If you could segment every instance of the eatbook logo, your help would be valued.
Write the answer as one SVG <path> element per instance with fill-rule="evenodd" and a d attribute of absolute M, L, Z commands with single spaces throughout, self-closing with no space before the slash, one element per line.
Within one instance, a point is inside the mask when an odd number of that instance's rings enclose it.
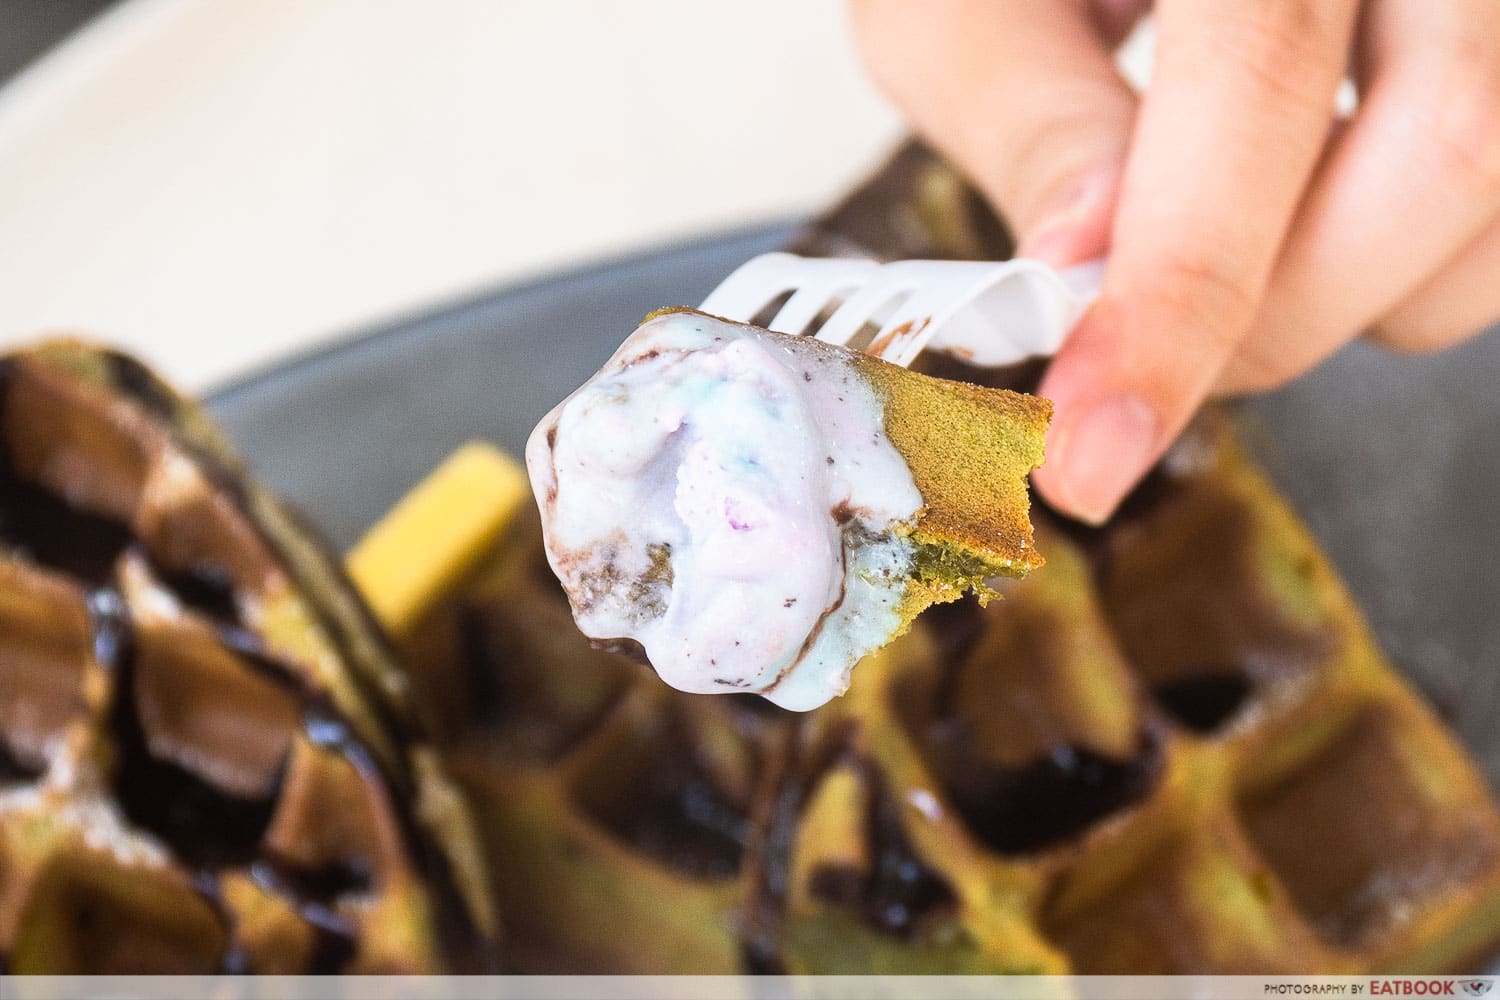
<path fill-rule="evenodd" d="M 1490 993 L 1494 982 L 1493 978 L 1460 980 L 1441 978 L 1424 979 L 1412 978 L 1372 979 L 1369 984 L 1369 994 L 1373 996 L 1425 997 L 1430 996 L 1457 996 L 1460 992 L 1469 996 L 1480 997 Z"/>

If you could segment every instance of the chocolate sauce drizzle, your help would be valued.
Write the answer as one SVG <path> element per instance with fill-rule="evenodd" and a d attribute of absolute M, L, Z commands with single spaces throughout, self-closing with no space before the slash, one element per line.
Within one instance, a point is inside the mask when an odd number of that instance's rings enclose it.
<path fill-rule="evenodd" d="M 816 738 L 802 716 L 786 729 L 777 763 L 764 777 L 765 809 L 750 845 L 746 901 L 741 917 L 742 964 L 751 974 L 784 974 L 783 937 L 797 833 L 812 793 L 826 774 L 841 763 L 854 765 L 868 790 L 868 807 L 863 819 L 871 864 L 868 872 L 828 865 L 814 872 L 809 888 L 817 898 L 857 913 L 869 926 L 907 942 L 920 942 L 925 929 L 957 907 L 956 897 L 946 880 L 918 857 L 902 827 L 899 804 L 872 763 L 856 755 L 851 746 L 852 727 Z"/>
<path fill-rule="evenodd" d="M 167 567 L 155 560 L 148 559 L 152 575 L 158 583 L 171 592 L 182 605 L 221 625 L 242 628 L 244 624 L 236 598 L 234 581 L 226 568 L 211 564 L 201 563 L 187 569 L 175 569 Z"/>
<path fill-rule="evenodd" d="M 24 480 L 17 474 L 6 449 L 0 447 L 0 549 L 8 550 L 21 559 L 55 570 L 94 587 L 102 586 L 110 580 L 118 557 L 134 539 L 129 527 L 117 520 L 78 509 L 51 491 Z"/>
<path fill-rule="evenodd" d="M 674 716 L 651 738 L 645 759 L 636 763 L 629 794 L 602 801 L 590 797 L 582 803 L 592 818 L 618 839 L 681 874 L 700 879 L 726 879 L 738 874 L 750 835 L 750 822 L 745 810 L 730 799 L 694 758 L 695 750 L 680 718 Z"/>
<path fill-rule="evenodd" d="M 0 789 L 9 784 L 30 782 L 40 778 L 45 770 L 29 761 L 22 762 L 10 749 L 3 740 L 0 740 Z"/>
<path fill-rule="evenodd" d="M 856 910 L 873 927 L 911 943 L 920 940 L 922 930 L 934 917 L 949 914 L 956 908 L 956 897 L 946 880 L 918 857 L 902 828 L 899 805 L 869 764 L 861 768 L 870 791 L 866 823 L 872 862 L 869 872 L 838 866 L 826 866 L 812 873 L 811 891 L 818 898 Z"/>
<path fill-rule="evenodd" d="M 747 973 L 777 975 L 788 972 L 782 954 L 782 937 L 796 835 L 811 783 L 825 771 L 830 762 L 823 753 L 808 753 L 803 745 L 803 721 L 793 721 L 782 737 L 782 746 L 764 780 L 772 791 L 761 823 L 753 830 L 749 848 L 749 870 L 746 877 L 747 891 L 740 923 L 742 962 Z"/>
<path fill-rule="evenodd" d="M 1201 734 L 1212 734 L 1232 720 L 1250 697 L 1253 689 L 1251 681 L 1240 672 L 1219 670 L 1156 685 L 1152 689 L 1153 697 L 1172 718 L 1188 729 Z"/>
<path fill-rule="evenodd" d="M 1002 856 L 1032 854 L 1081 834 L 1106 817 L 1145 798 L 1158 780 L 1164 763 L 1161 739 L 1148 732 L 1142 736 L 1135 754 L 1118 760 L 1077 743 L 1058 744 L 1047 754 L 1017 768 L 996 767 L 972 758 L 960 769 L 950 769 L 945 782 L 954 805 L 972 833 Z"/>
<path fill-rule="evenodd" d="M 320 693 L 310 693 L 307 701 L 323 706 L 324 734 L 340 734 L 327 745 L 334 746 L 366 775 L 380 778 L 401 828 L 408 857 L 429 888 L 444 949 L 455 967 L 475 972 L 499 971 L 499 959 L 494 940 L 481 933 L 460 890 L 449 858 L 423 829 L 409 806 L 417 794 L 411 776 L 379 759 L 357 734 L 359 729 Z M 218 442 L 183 432 L 180 422 L 171 419 L 174 443 L 193 459 L 213 487 L 231 498 L 301 592 L 322 593 L 332 589 L 354 594 L 354 588 L 341 569 L 340 557 L 327 547 L 320 533 L 294 509 L 281 507 L 243 478 L 224 456 Z M 426 741 L 417 720 L 394 710 L 368 668 L 370 646 L 389 661 L 394 655 L 367 605 L 357 599 L 338 602 L 337 609 L 315 600 L 308 605 L 342 661 L 352 667 L 347 673 L 375 724 L 399 745 L 413 745 Z M 175 392 L 139 364 L 114 386 L 149 412 L 175 416 L 180 406 Z M 298 532 L 303 550 L 295 550 L 264 524 L 266 515 L 274 515 Z M 122 370 L 116 365 L 113 374 L 120 378 Z"/>
<path fill-rule="evenodd" d="M 247 866 L 251 877 L 268 892 L 287 900 L 315 931 L 315 946 L 308 972 L 337 972 L 355 953 L 355 929 L 330 907 L 337 896 L 369 889 L 368 867 L 360 865 L 331 865 L 327 871 L 300 871 L 260 845 L 281 790 L 285 764 L 266 797 L 246 798 L 224 792 L 172 762 L 160 760 L 150 753 L 134 700 L 136 659 L 132 625 L 122 597 L 108 586 L 94 592 L 89 599 L 96 659 L 116 676 L 110 718 L 119 758 L 112 785 L 127 819 L 159 837 L 193 872 L 194 885 L 224 921 L 229 943 L 220 964 L 223 972 L 254 971 L 250 956 L 236 939 L 230 915 L 218 890 L 218 869 Z M 285 686 L 294 683 L 292 671 L 267 656 L 241 656 L 247 666 Z M 307 734 L 330 732 L 325 709 L 308 710 Z M 334 746 L 350 746 L 347 726 L 334 722 Z M 372 766 L 368 754 L 355 754 L 356 765 Z M 233 637 L 243 646 L 245 634 Z"/>
<path fill-rule="evenodd" d="M 411 781 L 375 755 L 356 734 L 356 727 L 321 691 L 266 651 L 261 640 L 243 627 L 230 577 L 207 566 L 174 572 L 151 561 L 127 524 L 72 505 L 64 497 L 18 474 L 6 443 L 0 436 L 0 551 L 68 576 L 86 589 L 95 660 L 114 677 L 107 718 L 114 747 L 111 787 L 128 821 L 160 838 L 187 869 L 199 893 L 219 914 L 229 941 L 220 963 L 223 971 L 252 971 L 250 957 L 234 939 L 232 922 L 218 890 L 218 872 L 225 867 L 243 868 L 267 891 L 288 901 L 316 932 L 309 972 L 335 972 L 346 966 L 356 953 L 356 928 L 333 908 L 335 900 L 373 889 L 372 859 L 351 859 L 308 871 L 273 855 L 261 843 L 282 790 L 286 761 L 267 795 L 249 798 L 225 791 L 174 762 L 157 758 L 150 750 L 136 703 L 136 648 L 133 623 L 118 584 L 117 566 L 127 552 L 136 553 L 157 579 L 211 627 L 225 647 L 235 652 L 245 666 L 295 694 L 304 707 L 302 732 L 309 741 L 343 755 L 368 780 L 387 788 L 413 868 L 427 876 L 441 924 L 476 968 L 493 968 L 494 954 L 481 944 L 452 882 L 445 857 L 425 838 L 409 808 Z M 119 387 L 151 414 L 171 419 L 176 413 L 176 396 L 135 361 L 106 354 Z M 217 457 L 189 447 L 214 484 L 247 507 L 247 493 Z M 0 744 L 0 782 L 36 779 L 41 775 Z M 324 618 L 341 652 L 349 655 L 350 641 L 344 622 Z M 0 415 L 11 380 L 18 377 L 14 362 L 0 362 Z M 284 550 L 250 519 L 275 552 Z M 369 697 L 372 712 L 382 713 L 383 702 Z M 391 720 L 388 731 L 405 732 Z"/>
<path fill-rule="evenodd" d="M 457 618 L 459 659 L 462 681 L 465 687 L 467 712 L 474 723 L 489 728 L 497 728 L 506 722 L 511 699 L 503 697 L 503 665 L 498 662 L 501 654 L 490 640 L 483 618 L 483 609 L 466 605 L 460 609 Z"/>

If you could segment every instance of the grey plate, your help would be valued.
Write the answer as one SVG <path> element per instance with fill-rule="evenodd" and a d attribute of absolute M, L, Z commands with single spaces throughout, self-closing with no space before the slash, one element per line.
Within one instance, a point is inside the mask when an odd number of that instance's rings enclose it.
<path fill-rule="evenodd" d="M 1500 787 L 1500 419 L 1500 338 L 1494 332 L 1457 350 L 1431 358 L 1399 359 L 1361 344 L 1349 348 L 1307 377 L 1246 407 L 1250 441 L 1342 570 L 1392 658 L 1417 682 L 1484 764 L 1493 786 Z M 690 243 L 507 290 L 388 327 L 233 385 L 211 397 L 210 406 L 266 481 L 304 510 L 341 547 L 347 547 L 409 487 L 458 444 L 472 437 L 488 438 L 518 455 L 530 428 L 554 403 L 592 373 L 645 313 L 662 305 L 695 303 L 739 262 L 787 242 L 793 228 L 781 225 Z"/>

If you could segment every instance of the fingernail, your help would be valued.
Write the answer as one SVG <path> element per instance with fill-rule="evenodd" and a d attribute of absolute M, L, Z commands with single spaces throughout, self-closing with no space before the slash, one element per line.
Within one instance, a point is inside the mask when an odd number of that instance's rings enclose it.
<path fill-rule="evenodd" d="M 1039 221 L 1017 247 L 1017 256 L 1040 260 L 1054 267 L 1070 266 L 1103 252 L 1091 244 L 1098 242 L 1100 225 L 1098 215 L 1104 198 L 1106 185 L 1100 177 L 1092 175 L 1069 186 L 1038 214 Z"/>
<path fill-rule="evenodd" d="M 1062 223 L 1052 224 L 1024 240 L 1017 248 L 1016 256 L 1040 261 L 1054 268 L 1063 268 L 1079 262 L 1081 255 L 1077 248 L 1081 235 L 1075 222 L 1066 221 Z"/>
<path fill-rule="evenodd" d="M 1075 417 L 1058 443 L 1058 467 L 1061 497 L 1074 515 L 1093 525 L 1103 524 L 1155 458 L 1160 422 L 1154 410 L 1140 398 L 1132 396 L 1113 396 L 1097 402 Z"/>

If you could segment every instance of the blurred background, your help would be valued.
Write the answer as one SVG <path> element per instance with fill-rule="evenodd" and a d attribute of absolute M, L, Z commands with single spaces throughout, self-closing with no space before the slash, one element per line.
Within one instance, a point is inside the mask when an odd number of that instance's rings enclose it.
<path fill-rule="evenodd" d="M 515 0 L 318 0 L 122 0 L 0 0 L 0 349 L 56 329 L 83 331 L 141 354 L 184 388 L 203 391 L 234 375 L 378 322 L 501 285 L 685 236 L 805 214 L 830 200 L 882 157 L 901 127 L 861 75 L 845 28 L 843 0 L 766 0 L 750 5 L 661 0 L 526 3 Z"/>

